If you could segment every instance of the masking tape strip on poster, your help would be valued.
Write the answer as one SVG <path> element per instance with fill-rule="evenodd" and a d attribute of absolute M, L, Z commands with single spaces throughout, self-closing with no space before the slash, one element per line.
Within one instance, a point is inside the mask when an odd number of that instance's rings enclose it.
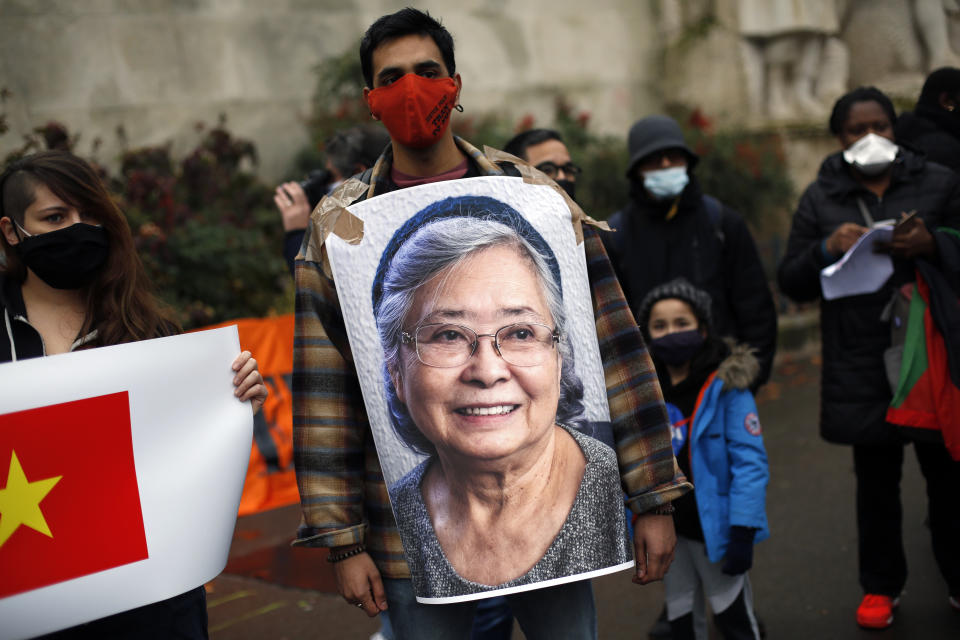
<path fill-rule="evenodd" d="M 350 244 L 359 244 L 363 236 L 363 221 L 352 214 L 346 208 L 361 196 L 368 186 L 356 178 L 350 178 L 332 193 L 323 198 L 311 214 L 310 219 L 313 234 L 317 235 L 319 241 L 307 243 L 304 258 L 307 261 L 321 264 L 323 272 L 327 277 L 332 277 L 332 271 L 325 252 L 318 253 L 331 232 Z"/>

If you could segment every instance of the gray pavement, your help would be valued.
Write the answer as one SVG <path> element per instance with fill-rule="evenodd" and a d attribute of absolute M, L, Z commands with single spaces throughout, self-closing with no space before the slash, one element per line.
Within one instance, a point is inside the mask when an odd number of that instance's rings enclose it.
<path fill-rule="evenodd" d="M 857 575 L 852 454 L 849 448 L 825 444 L 817 434 L 818 388 L 818 361 L 810 358 L 778 364 L 772 381 L 759 397 L 760 413 L 772 473 L 767 502 L 772 538 L 758 545 L 751 575 L 757 608 L 771 640 L 817 639 L 944 640 L 960 638 L 960 614 L 948 607 L 946 587 L 934 563 L 924 522 L 926 507 L 924 483 L 911 449 L 907 452 L 903 483 L 904 539 L 911 574 L 893 627 L 882 632 L 860 630 L 853 617 L 861 596 Z M 239 522 L 227 570 L 209 585 L 208 605 L 212 640 L 341 638 L 347 640 L 367 640 L 378 624 L 336 597 L 323 550 L 292 550 L 288 544 L 299 518 L 296 506 L 244 518 Z M 640 587 L 631 583 L 628 571 L 594 580 L 601 639 L 645 638 L 660 609 L 662 585 Z M 514 638 L 524 637 L 515 629 Z"/>

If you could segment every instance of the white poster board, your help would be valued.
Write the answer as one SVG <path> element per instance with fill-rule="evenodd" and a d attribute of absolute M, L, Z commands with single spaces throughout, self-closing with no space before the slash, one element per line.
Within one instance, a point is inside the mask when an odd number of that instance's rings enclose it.
<path fill-rule="evenodd" d="M 331 234 L 325 241 L 364 400 L 419 601 L 426 603 L 455 602 L 532 589 L 624 569 L 634 565 L 623 525 L 623 499 L 614 452 L 596 439 L 610 421 L 583 246 L 578 244 L 570 212 L 563 198 L 552 187 L 526 184 L 521 178 L 481 177 L 418 186 L 384 194 L 348 207 L 349 214 L 363 222 L 349 226 L 363 231 L 346 239 Z M 484 422 L 473 405 L 449 411 L 435 407 L 447 393 L 463 398 L 473 388 L 478 403 L 496 397 L 494 389 L 509 388 L 502 405 L 481 409 L 512 414 L 528 409 L 518 378 L 536 379 L 547 365 L 520 368 L 502 363 L 505 388 L 496 379 L 485 383 L 468 371 L 501 326 L 511 324 L 511 313 L 492 307 L 488 312 L 503 320 L 475 321 L 489 310 L 456 294 L 476 285 L 477 299 L 493 305 L 521 282 L 525 261 L 502 254 L 507 265 L 482 262 L 490 247 L 471 253 L 464 265 L 425 275 L 426 281 L 411 288 L 412 306 L 397 327 L 407 333 L 408 342 L 394 341 L 407 389 L 400 403 L 408 412 L 412 426 L 434 447 L 433 456 L 412 450 L 409 438 L 398 436 L 397 419 L 390 413 L 388 393 L 393 381 L 385 372 L 385 345 L 377 325 L 387 323 L 381 290 L 400 261 L 416 272 L 429 260 L 411 245 L 447 243 L 439 252 L 456 253 L 473 241 L 468 222 L 477 220 L 518 230 L 553 266 L 534 278 L 538 282 L 558 276 L 566 322 L 561 339 L 583 388 L 582 411 L 574 422 L 579 428 L 556 435 L 567 447 L 576 440 L 573 457 L 587 460 L 575 497 L 563 502 L 563 514 L 545 514 L 541 527 L 552 531 L 540 560 L 528 554 L 503 571 L 487 573 L 459 560 L 464 550 L 448 542 L 457 535 L 440 527 L 421 486 L 433 477 L 448 483 L 476 481 L 481 457 L 491 474 L 498 477 L 497 461 L 514 460 L 515 453 L 498 450 L 496 461 L 469 453 L 481 436 L 461 447 L 435 431 L 462 422 Z M 475 347 L 465 364 L 450 368 L 427 366 L 418 355 L 422 342 L 413 339 L 424 318 L 411 317 L 432 308 L 431 318 L 476 330 Z M 574 521 L 581 517 L 600 523 L 612 522 L 613 542 L 598 540 Z M 468 281 L 499 268 L 498 280 L 479 285 Z M 514 562 L 504 550 L 491 551 L 489 564 Z M 490 582 L 460 575 L 461 566 L 470 574 L 507 577 Z M 601 446 L 602 452 L 591 455 L 577 434 L 590 433 L 588 447 Z M 588 494 L 609 496 L 588 506 Z M 539 315 L 544 326 L 554 321 L 548 311 Z M 430 289 L 430 302 L 417 302 Z M 605 484 L 603 491 L 590 484 L 595 481 Z M 467 527 L 464 535 L 481 535 Z M 529 308 L 524 301 L 512 306 Z"/>
<path fill-rule="evenodd" d="M 0 501 L 1 536 L 0 572 L 8 586 L 0 599 L 0 639 L 12 640 L 54 631 L 181 594 L 216 577 L 226 564 L 250 450 L 253 421 L 250 405 L 235 398 L 231 364 L 241 350 L 235 326 L 208 331 L 0 364 L 0 481 L 6 489 L 41 487 L 47 492 L 36 502 L 48 532 L 33 518 L 12 525 L 14 500 Z M 62 551 L 64 561 L 43 569 L 44 563 L 59 545 L 72 545 Z M 123 519 L 113 500 L 125 490 L 130 517 Z M 102 532 L 83 544 L 76 544 L 88 528 L 102 525 Z M 82 516 L 58 518 L 73 502 L 82 506 Z M 70 563 L 76 564 L 70 577 L 54 575 Z M 9 587 L 15 576 L 21 587 Z M 115 553 L 127 546 L 126 556 Z"/>

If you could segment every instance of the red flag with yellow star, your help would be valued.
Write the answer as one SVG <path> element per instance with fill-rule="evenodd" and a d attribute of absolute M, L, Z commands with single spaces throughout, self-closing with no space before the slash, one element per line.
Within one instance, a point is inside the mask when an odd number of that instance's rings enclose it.
<path fill-rule="evenodd" d="M 251 445 L 253 419 L 249 404 L 235 398 L 231 364 L 240 350 L 236 326 L 214 330 L 79 351 L 0 364 L 0 640 L 18 640 L 35 637 L 171 598 L 213 579 L 226 564 Z"/>
<path fill-rule="evenodd" d="M 126 391 L 0 415 L 0 577 L 0 598 L 147 559 L 148 554 L 133 452 L 129 403 Z"/>

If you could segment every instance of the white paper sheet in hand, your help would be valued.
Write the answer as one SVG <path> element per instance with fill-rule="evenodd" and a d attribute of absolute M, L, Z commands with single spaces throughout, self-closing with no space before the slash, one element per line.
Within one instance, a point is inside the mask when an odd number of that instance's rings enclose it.
<path fill-rule="evenodd" d="M 883 286 L 892 274 L 894 269 L 891 256 L 874 252 L 875 242 L 890 242 L 893 232 L 892 227 L 874 228 L 862 236 L 844 255 L 841 259 L 821 270 L 820 278 L 823 298 L 827 300 L 875 292 Z"/>

